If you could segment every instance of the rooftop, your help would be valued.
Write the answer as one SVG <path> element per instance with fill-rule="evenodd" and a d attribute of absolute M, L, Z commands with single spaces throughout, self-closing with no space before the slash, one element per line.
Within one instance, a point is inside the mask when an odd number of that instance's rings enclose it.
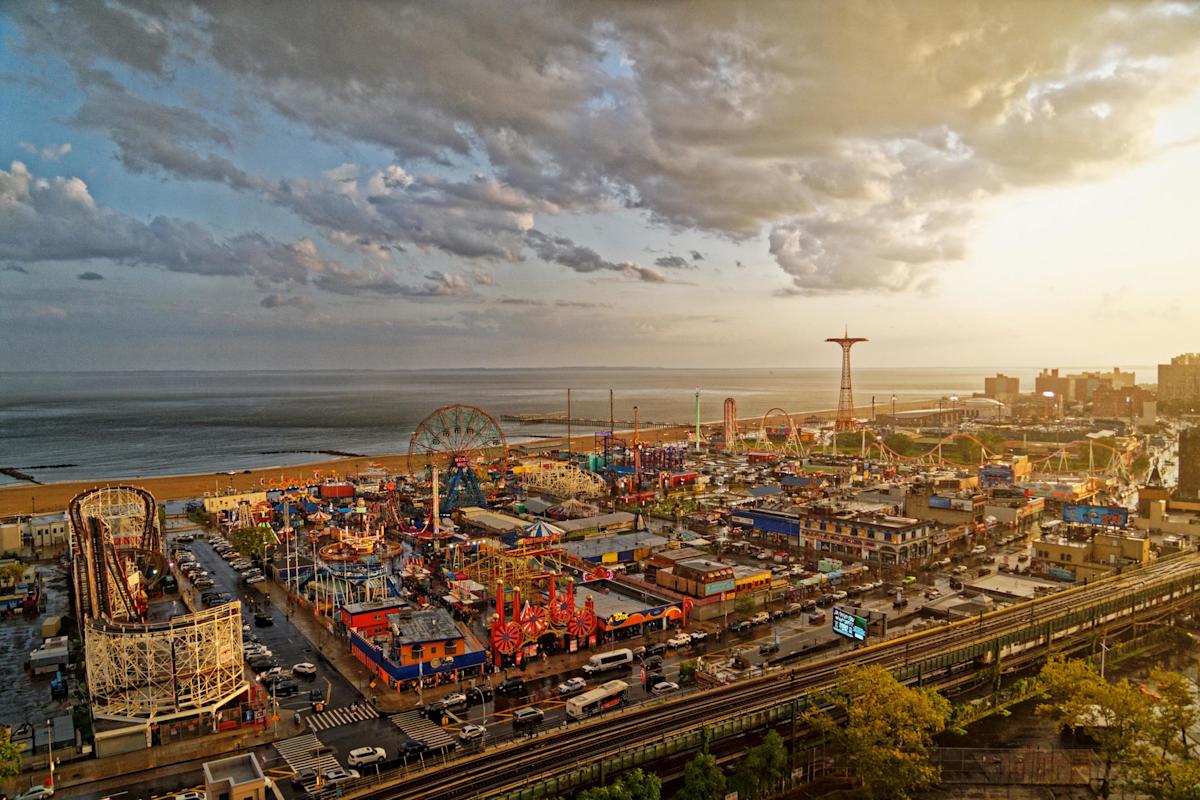
<path fill-rule="evenodd" d="M 403 618 L 398 615 L 389 615 L 389 620 L 398 633 L 398 637 L 402 642 L 411 643 L 462 638 L 462 634 L 448 611 L 440 608 L 413 611 L 411 617 Z"/>
<path fill-rule="evenodd" d="M 575 556 L 582 558 L 588 558 L 602 555 L 606 553 L 627 551 L 637 548 L 657 548 L 665 545 L 670 541 L 664 537 L 644 532 L 632 532 L 594 538 L 571 542 L 567 542 L 562 545 L 565 550 Z"/>
<path fill-rule="evenodd" d="M 204 769 L 206 784 L 211 785 L 221 783 L 228 783 L 235 786 L 264 780 L 264 775 L 254 755 L 248 753 L 228 757 L 214 761 L 205 762 Z"/>
<path fill-rule="evenodd" d="M 607 514 L 577 519 L 554 521 L 553 524 L 567 533 L 595 528 L 634 523 L 635 517 L 632 513 L 618 511 Z"/>

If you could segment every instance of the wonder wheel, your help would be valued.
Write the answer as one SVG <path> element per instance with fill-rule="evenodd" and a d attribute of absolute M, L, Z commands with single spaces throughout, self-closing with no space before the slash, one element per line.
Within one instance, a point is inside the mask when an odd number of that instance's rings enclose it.
<path fill-rule="evenodd" d="M 508 447 L 506 439 L 499 425 L 491 415 L 476 407 L 456 404 L 439 408 L 422 421 L 411 438 L 407 465 L 412 473 L 435 466 L 442 474 L 442 509 L 449 511 L 466 506 L 485 506 L 488 493 L 483 486 L 484 482 L 500 483 L 507 472 Z"/>

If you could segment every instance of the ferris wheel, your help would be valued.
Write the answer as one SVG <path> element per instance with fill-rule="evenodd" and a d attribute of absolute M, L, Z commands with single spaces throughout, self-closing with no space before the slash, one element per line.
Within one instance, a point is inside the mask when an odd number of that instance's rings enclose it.
<path fill-rule="evenodd" d="M 414 474 L 428 467 L 436 467 L 443 474 L 441 508 L 448 510 L 474 505 L 485 506 L 488 495 L 480 478 L 489 478 L 496 484 L 503 480 L 507 472 L 507 441 L 499 425 L 491 415 L 473 406 L 456 404 L 439 408 L 422 421 L 411 438 L 408 457 L 408 469 Z"/>

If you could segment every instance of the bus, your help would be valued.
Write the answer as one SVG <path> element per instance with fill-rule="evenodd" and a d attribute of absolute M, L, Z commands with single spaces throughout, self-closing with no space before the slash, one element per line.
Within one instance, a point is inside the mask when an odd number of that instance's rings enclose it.
<path fill-rule="evenodd" d="M 588 662 L 583 665 L 583 671 L 589 674 L 594 674 L 609 670 L 619 668 L 631 664 L 633 660 L 633 654 L 632 650 L 625 648 L 591 656 Z"/>
<path fill-rule="evenodd" d="M 569 717 L 579 720 L 620 706 L 624 703 L 629 685 L 622 680 L 611 680 L 594 689 L 590 690 L 574 697 L 566 702 L 566 712 Z"/>

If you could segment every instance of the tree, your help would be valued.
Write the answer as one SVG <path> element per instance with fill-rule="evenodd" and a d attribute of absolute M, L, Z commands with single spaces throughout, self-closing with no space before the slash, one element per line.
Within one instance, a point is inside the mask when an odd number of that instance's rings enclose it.
<path fill-rule="evenodd" d="M 739 594 L 735 601 L 735 613 L 745 616 L 753 613 L 756 607 L 752 596 L 748 594 Z"/>
<path fill-rule="evenodd" d="M 7 780 L 17 777 L 20 773 L 22 748 L 11 741 L 11 729 L 7 728 L 0 729 L 0 780 Z"/>
<path fill-rule="evenodd" d="M 841 672 L 837 686 L 804 715 L 804 720 L 836 749 L 852 759 L 864 797 L 908 798 L 912 792 L 938 782 L 938 770 L 930 763 L 929 754 L 933 736 L 943 731 L 950 713 L 950 703 L 933 690 L 908 688 L 894 679 L 891 673 L 879 666 L 854 665 Z"/>
<path fill-rule="evenodd" d="M 1084 729 L 1097 744 L 1105 764 L 1100 794 L 1106 798 L 1111 790 L 1112 770 L 1117 762 L 1133 757 L 1139 749 L 1140 734 L 1148 728 L 1152 714 L 1148 697 L 1124 680 L 1109 684 L 1089 663 L 1082 661 L 1069 661 L 1057 658 L 1044 665 L 1039 677 L 1044 689 L 1044 696 L 1052 702 L 1038 705 L 1037 712 L 1052 718 L 1060 730 Z"/>
<path fill-rule="evenodd" d="M 19 583 L 25 574 L 26 565 L 20 562 L 15 562 L 5 565 L 0 571 L 0 583 L 7 586 L 13 586 Z"/>
<path fill-rule="evenodd" d="M 688 660 L 680 663 L 679 668 L 678 681 L 681 686 L 689 686 L 695 683 L 697 664 L 695 660 Z"/>
<path fill-rule="evenodd" d="M 265 550 L 266 541 L 272 535 L 261 527 L 248 527 L 234 530 L 228 536 L 229 543 L 237 552 L 248 558 L 261 557 Z"/>
<path fill-rule="evenodd" d="M 685 767 L 683 784 L 675 796 L 675 800 L 722 800 L 725 793 L 725 776 L 715 758 L 710 754 L 702 752 L 692 758 Z"/>
<path fill-rule="evenodd" d="M 622 775 L 616 782 L 607 786 L 589 788 L 576 794 L 574 800 L 661 800 L 661 780 L 655 775 L 647 773 L 638 768 Z"/>
<path fill-rule="evenodd" d="M 731 779 L 729 788 L 738 792 L 740 800 L 754 800 L 768 795 L 773 788 L 779 785 L 787 774 L 787 752 L 782 738 L 774 731 L 769 731 L 760 744 L 750 749 L 740 763 Z"/>
<path fill-rule="evenodd" d="M 886 447 L 901 455 L 908 455 L 912 453 L 914 449 L 914 439 L 906 434 L 897 432 L 886 435 L 883 439 L 883 442 Z"/>

